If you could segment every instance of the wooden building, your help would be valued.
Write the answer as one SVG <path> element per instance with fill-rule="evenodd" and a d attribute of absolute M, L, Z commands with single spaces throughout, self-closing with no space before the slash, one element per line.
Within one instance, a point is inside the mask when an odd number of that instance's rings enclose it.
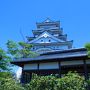
<path fill-rule="evenodd" d="M 23 58 L 15 60 L 12 62 L 11 63 L 19 66 L 22 67 L 23 71 L 22 69 L 22 83 L 26 83 L 30 81 L 32 73 L 35 73 L 39 75 L 43 75 L 58 74 L 60 78 L 62 76 L 64 75 L 62 74 L 66 74 L 69 71 L 77 71 L 80 75 L 84 75 L 87 80 L 89 78 L 90 68 L 89 70 L 90 66 L 90 59 L 88 59 L 87 52 L 88 51 L 84 48 L 80 48 L 78 49 L 73 49 L 60 51 L 50 52 L 43 54 L 41 54 L 41 55 L 34 58 Z"/>

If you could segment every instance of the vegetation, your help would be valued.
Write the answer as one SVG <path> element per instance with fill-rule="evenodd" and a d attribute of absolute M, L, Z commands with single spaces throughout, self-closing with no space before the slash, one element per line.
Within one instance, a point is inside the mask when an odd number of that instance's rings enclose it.
<path fill-rule="evenodd" d="M 10 72 L 10 65 L 11 67 L 10 61 L 14 58 L 22 58 L 33 57 L 37 55 L 37 54 L 30 51 L 30 49 L 32 46 L 32 45 L 22 42 L 17 43 L 13 41 L 8 40 L 7 44 L 6 42 L 7 47 L 7 51 L 4 51 L 1 47 L 0 50 L 0 90 L 25 90 L 23 86 L 22 88 L 22 85 L 16 81 L 14 76 L 11 72 L 10 74 L 11 70 Z"/>
<path fill-rule="evenodd" d="M 0 50 L 0 90 L 23 90 L 23 86 L 22 88 L 21 85 L 16 82 L 14 77 L 12 73 L 10 73 L 10 69 L 11 71 L 10 67 L 10 65 L 11 67 L 10 62 L 12 59 L 7 53 L 8 52 L 4 51 L 1 47 Z"/>
<path fill-rule="evenodd" d="M 88 51 L 88 57 L 90 57 L 90 43 L 87 43 L 85 46 L 85 47 Z"/>
<path fill-rule="evenodd" d="M 7 44 L 8 52 L 11 56 L 12 55 L 13 58 L 23 58 L 34 57 L 38 55 L 38 54 L 35 53 L 31 51 L 30 50 L 32 46 L 33 45 L 23 42 L 19 42 L 17 43 L 13 41 L 9 40 L 8 40 Z"/>
<path fill-rule="evenodd" d="M 27 84 L 22 86 L 22 85 L 15 80 L 10 73 L 3 73 L 1 74 L 0 72 L 0 90 L 88 90 L 86 89 L 87 85 L 90 85 L 90 81 L 86 82 L 84 78 L 85 77 L 80 76 L 76 73 L 73 73 L 69 72 L 68 74 L 61 78 L 56 78 L 58 77 L 50 75 L 48 76 L 37 76 L 35 73 L 33 76 L 30 82 L 30 83 Z"/>
<path fill-rule="evenodd" d="M 84 77 L 79 76 L 77 73 L 73 73 L 69 72 L 68 74 L 61 78 L 58 78 L 54 76 L 39 76 L 35 75 L 32 79 L 30 83 L 25 86 L 27 87 L 26 90 L 86 90 L 87 83 L 85 81 Z"/>
<path fill-rule="evenodd" d="M 33 45 L 28 44 L 24 42 L 19 42 L 17 43 L 13 41 L 9 40 L 8 41 L 6 44 L 7 46 L 7 51 L 4 51 L 1 47 L 0 50 L 0 71 L 6 71 L 10 69 L 10 61 L 14 58 L 22 58 L 33 57 L 37 56 L 37 54 L 31 51 L 30 50 L 32 46 Z"/>
<path fill-rule="evenodd" d="M 5 71 L 11 69 L 9 68 L 10 64 L 9 61 L 10 63 L 11 59 L 4 50 L 0 48 L 0 71 Z"/>
<path fill-rule="evenodd" d="M 56 79 L 58 79 L 54 76 L 40 76 L 34 75 L 32 78 L 32 79 L 29 85 L 29 89 L 27 90 L 55 90 L 56 83 L 57 83 Z"/>
<path fill-rule="evenodd" d="M 24 90 L 24 87 L 21 86 L 20 83 L 17 82 L 13 77 L 11 73 L 7 72 L 0 72 L 0 90 Z"/>
<path fill-rule="evenodd" d="M 79 76 L 77 73 L 73 73 L 69 72 L 67 75 L 60 79 L 58 79 L 58 81 L 57 85 L 56 90 L 86 90 L 86 87 L 87 83 L 85 81 L 84 77 Z"/>

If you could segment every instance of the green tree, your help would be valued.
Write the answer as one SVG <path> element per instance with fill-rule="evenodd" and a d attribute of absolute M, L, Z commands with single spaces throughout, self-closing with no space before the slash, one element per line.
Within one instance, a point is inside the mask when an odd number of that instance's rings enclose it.
<path fill-rule="evenodd" d="M 90 43 L 86 43 L 85 47 L 88 51 L 88 57 L 90 57 Z"/>
<path fill-rule="evenodd" d="M 6 77 L 11 78 L 12 78 L 12 73 L 10 72 L 0 72 L 0 79 L 3 78 L 8 78 Z"/>
<path fill-rule="evenodd" d="M 8 73 L 4 72 L 1 74 L 0 75 L 0 90 L 25 90 L 24 87 L 22 87 L 20 83 L 19 83 L 14 79 L 13 78 L 10 73 L 6 72 Z M 5 76 L 2 76 L 3 75 Z"/>
<path fill-rule="evenodd" d="M 68 74 L 61 78 L 57 79 L 57 83 L 56 90 L 88 90 L 86 89 L 87 83 L 85 82 L 85 78 L 81 76 L 80 77 L 78 73 L 73 73 L 69 72 Z"/>
<path fill-rule="evenodd" d="M 9 40 L 8 41 L 6 44 L 7 44 L 8 52 L 8 53 L 12 55 L 13 58 L 25 58 L 37 56 L 38 54 L 35 53 L 30 50 L 32 47 L 32 45 L 24 42 L 19 42 L 17 43 L 13 41 Z"/>
<path fill-rule="evenodd" d="M 0 57 L 1 55 L 0 62 L 0 71 L 9 70 L 10 63 L 11 59 L 4 50 L 0 48 Z"/>

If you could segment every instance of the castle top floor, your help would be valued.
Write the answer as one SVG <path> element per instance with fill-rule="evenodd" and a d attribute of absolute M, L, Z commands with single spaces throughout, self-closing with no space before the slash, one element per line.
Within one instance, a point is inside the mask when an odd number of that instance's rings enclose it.
<path fill-rule="evenodd" d="M 37 27 L 37 29 L 59 29 L 60 27 L 60 21 L 53 21 L 48 18 L 43 22 L 39 23 L 36 23 Z"/>

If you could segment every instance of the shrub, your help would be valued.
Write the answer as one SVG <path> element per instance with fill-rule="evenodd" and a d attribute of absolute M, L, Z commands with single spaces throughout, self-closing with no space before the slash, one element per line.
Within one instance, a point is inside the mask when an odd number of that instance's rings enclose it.
<path fill-rule="evenodd" d="M 1 72 L 0 75 L 0 90 L 24 90 L 24 88 L 17 82 L 15 81 L 17 80 L 14 80 L 10 73 L 6 72 Z"/>
<path fill-rule="evenodd" d="M 89 83 L 87 84 L 84 78 L 85 77 L 80 76 L 76 73 L 73 73 L 69 72 L 69 73 L 65 75 L 65 76 L 61 78 L 56 78 L 58 77 L 50 75 L 48 76 L 39 76 L 35 74 L 33 75 L 31 80 L 30 83 L 27 84 L 22 86 L 22 85 L 12 78 L 10 74 L 7 73 L 8 78 L 7 76 L 6 79 L 4 73 L 1 74 L 0 81 L 0 90 L 87 90 L 86 87 L 87 85 L 90 85 L 90 81 L 88 80 L 87 82 Z"/>
<path fill-rule="evenodd" d="M 57 85 L 56 90 L 86 90 L 85 86 L 86 88 L 86 83 L 84 77 L 79 76 L 77 73 L 73 73 L 69 72 L 67 75 L 62 78 L 58 79 L 57 81 L 58 81 Z"/>
<path fill-rule="evenodd" d="M 34 75 L 30 83 L 26 85 L 26 88 L 25 86 L 26 90 L 86 90 L 86 87 L 87 83 L 85 81 L 84 77 L 79 76 L 77 73 L 73 73 L 69 72 L 68 74 L 61 78 L 57 78 L 54 76 L 49 75 L 51 76 L 40 76 Z"/>
<path fill-rule="evenodd" d="M 51 76 L 40 76 L 34 75 L 30 83 L 31 84 L 26 85 L 30 87 L 27 89 L 29 90 L 56 90 L 54 88 L 56 84 L 56 77 L 49 75 Z M 29 86 L 29 85 L 30 85 L 31 86 Z"/>

